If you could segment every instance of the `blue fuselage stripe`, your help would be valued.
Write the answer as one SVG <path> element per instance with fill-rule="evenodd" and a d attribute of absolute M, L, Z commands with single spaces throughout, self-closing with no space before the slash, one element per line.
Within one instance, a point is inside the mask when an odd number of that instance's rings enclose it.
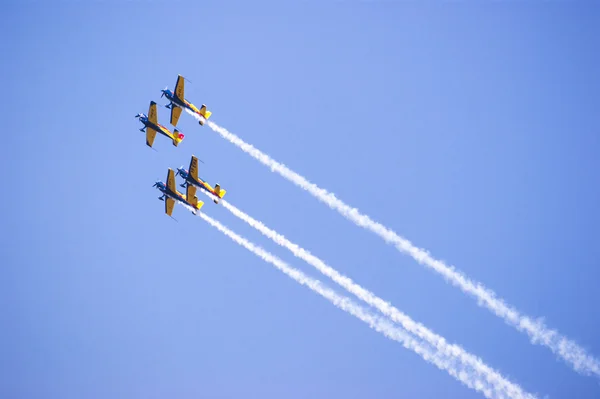
<path fill-rule="evenodd" d="M 183 203 L 193 208 L 195 208 L 196 207 L 186 201 L 184 197 L 172 192 L 172 191 L 167 188 L 161 189 L 161 191 L 167 196 L 175 200 Z"/>
<path fill-rule="evenodd" d="M 147 120 L 148 121 L 142 122 L 144 123 L 146 127 L 150 127 L 150 128 L 167 137 L 171 138 L 168 133 L 165 132 L 162 127 L 159 126 Z"/>
<path fill-rule="evenodd" d="M 173 95 L 169 97 L 169 100 L 176 104 L 177 105 L 183 108 L 186 108 L 192 111 L 194 110 L 189 106 L 182 100 L 177 97 L 176 95 Z"/>

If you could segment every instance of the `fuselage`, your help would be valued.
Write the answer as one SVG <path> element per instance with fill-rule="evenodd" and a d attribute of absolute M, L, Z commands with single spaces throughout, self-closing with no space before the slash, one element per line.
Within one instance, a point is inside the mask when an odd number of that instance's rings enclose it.
<path fill-rule="evenodd" d="M 167 128 L 162 125 L 158 123 L 154 123 L 149 120 L 147 116 L 143 115 L 138 119 L 145 125 L 145 126 L 150 128 L 162 134 L 167 137 L 173 139 L 173 133 L 170 132 Z"/>
<path fill-rule="evenodd" d="M 192 176 L 190 176 L 187 170 L 183 169 L 178 169 L 180 174 L 185 180 L 188 183 L 196 187 L 204 190 L 217 197 L 219 197 L 219 196 L 212 187 L 201 178 L 199 177 L 197 182 Z"/>
<path fill-rule="evenodd" d="M 197 107 L 188 101 L 184 99 L 181 99 L 169 90 L 165 90 L 165 95 L 171 102 L 180 107 L 185 108 L 186 108 L 197 114 L 201 116 L 200 111 Z"/>

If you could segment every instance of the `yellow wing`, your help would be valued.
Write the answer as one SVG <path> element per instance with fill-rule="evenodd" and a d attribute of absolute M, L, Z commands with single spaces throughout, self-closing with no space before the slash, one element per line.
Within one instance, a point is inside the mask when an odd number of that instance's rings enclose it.
<path fill-rule="evenodd" d="M 196 181 L 200 181 L 198 179 L 198 159 L 193 154 L 192 156 L 189 168 L 189 173 L 192 178 Z"/>
<path fill-rule="evenodd" d="M 197 204 L 198 200 L 196 196 L 196 187 L 192 185 L 188 185 L 187 187 L 186 194 L 186 200 L 192 204 L 195 205 Z"/>
<path fill-rule="evenodd" d="M 196 187 L 189 185 L 185 193 L 185 198 L 193 207 L 198 209 L 198 197 L 196 197 Z"/>
<path fill-rule="evenodd" d="M 178 75 L 178 77 L 175 89 L 175 93 L 177 97 L 181 100 L 185 99 L 184 98 L 184 78 L 180 75 Z"/>
<path fill-rule="evenodd" d="M 170 121 L 171 125 L 176 126 L 180 117 L 182 110 L 180 107 L 173 105 L 171 109 L 171 119 Z"/>
<path fill-rule="evenodd" d="M 175 177 L 175 173 L 174 172 L 170 167 L 168 171 L 167 182 L 167 187 L 171 192 L 176 193 L 177 193 Z"/>
<path fill-rule="evenodd" d="M 155 139 L 156 135 L 157 132 L 153 129 L 149 127 L 146 127 L 146 144 L 150 147 L 152 147 Z"/>
<path fill-rule="evenodd" d="M 165 199 L 165 213 L 170 216 L 172 215 L 172 212 L 175 204 L 175 200 L 169 197 L 168 197 L 166 198 Z"/>
<path fill-rule="evenodd" d="M 157 121 L 157 107 L 155 102 L 153 101 L 150 102 L 150 103 L 148 115 L 148 120 L 153 123 L 155 124 L 159 123 Z"/>
<path fill-rule="evenodd" d="M 188 185 L 186 193 L 186 198 L 187 202 L 193 206 L 196 210 L 200 210 L 204 204 L 204 202 L 199 200 L 196 196 L 196 187 L 192 186 L 193 185 Z M 195 213 L 197 212 L 192 212 Z"/>

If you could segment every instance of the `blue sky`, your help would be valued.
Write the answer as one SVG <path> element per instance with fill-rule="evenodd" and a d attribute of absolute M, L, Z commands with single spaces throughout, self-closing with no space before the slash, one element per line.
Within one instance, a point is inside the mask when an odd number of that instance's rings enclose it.
<path fill-rule="evenodd" d="M 599 230 L 600 218 L 598 109 L 600 105 L 599 5 L 591 3 L 449 3 L 339 2 L 290 5 L 228 3 L 215 6 L 144 2 L 67 4 L 2 4 L 5 33 L 0 40 L 5 94 L 0 101 L 6 133 L 0 163 L 5 172 L 0 279 L 0 398 L 233 398 L 482 397 L 283 275 L 180 207 L 174 210 L 178 223 L 165 216 L 153 181 L 166 178 L 166 169 L 188 164 L 192 153 L 204 160 L 200 175 L 228 190 L 228 201 L 295 241 L 441 335 L 476 354 L 529 391 L 552 397 L 598 398 L 599 381 L 578 374 L 435 275 L 274 174 L 184 113 L 179 125 L 186 138 L 178 148 L 157 136 L 154 152 L 146 148 L 135 113 L 146 112 L 151 99 L 163 104 L 159 89 L 173 87 L 178 72 L 191 80 L 185 94 L 196 104 L 207 103 L 213 120 L 399 233 L 482 282 L 525 313 L 539 317 L 595 354 L 600 356 Z M 204 205 L 206 213 L 312 275 L 321 276 L 211 202 Z M 168 125 L 168 109 L 159 107 L 159 121 Z"/>

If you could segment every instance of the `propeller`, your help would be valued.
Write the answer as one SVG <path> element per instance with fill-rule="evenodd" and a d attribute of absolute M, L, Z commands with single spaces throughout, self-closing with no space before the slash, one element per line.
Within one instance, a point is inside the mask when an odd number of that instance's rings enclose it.
<path fill-rule="evenodd" d="M 135 118 L 139 118 L 140 116 L 139 112 L 138 114 L 136 114 Z"/>
<path fill-rule="evenodd" d="M 161 90 L 162 94 L 161 95 L 161 99 L 165 94 L 165 92 L 168 88 L 168 86 L 166 86 L 165 89 Z"/>

